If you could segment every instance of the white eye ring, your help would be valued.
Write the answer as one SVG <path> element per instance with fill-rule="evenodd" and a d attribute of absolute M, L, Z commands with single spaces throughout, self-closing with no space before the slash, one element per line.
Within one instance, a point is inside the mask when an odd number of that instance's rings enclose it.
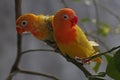
<path fill-rule="evenodd" d="M 63 17 L 66 21 L 69 17 L 68 15 L 63 15 Z"/>
<path fill-rule="evenodd" d="M 26 20 L 22 20 L 24 21 L 21 21 L 21 26 L 24 27 L 27 25 L 27 21 Z"/>

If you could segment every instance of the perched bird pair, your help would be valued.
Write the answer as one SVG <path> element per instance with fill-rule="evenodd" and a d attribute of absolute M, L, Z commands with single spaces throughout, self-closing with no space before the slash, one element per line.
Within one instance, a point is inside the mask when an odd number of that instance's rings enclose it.
<path fill-rule="evenodd" d="M 84 33 L 81 29 L 77 24 L 78 19 L 75 13 L 72 9 L 68 8 L 64 8 L 59 10 L 58 10 L 54 16 L 35 15 L 33 14 L 26 14 L 19 17 L 16 22 L 17 28 L 16 28 L 18 33 L 22 34 L 24 32 L 30 32 L 37 38 L 41 40 L 46 40 L 56 42 L 56 43 L 58 47 L 64 56 L 66 54 L 71 57 L 74 58 L 78 57 L 79 58 L 86 58 L 91 56 L 95 54 L 96 52 L 90 42 L 86 37 Z M 93 59 L 93 61 L 101 62 L 101 60 L 98 56 L 97 58 Z"/>

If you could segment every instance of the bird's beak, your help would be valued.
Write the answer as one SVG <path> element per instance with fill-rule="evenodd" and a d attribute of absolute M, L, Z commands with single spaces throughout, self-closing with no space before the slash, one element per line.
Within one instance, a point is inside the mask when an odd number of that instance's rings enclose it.
<path fill-rule="evenodd" d="M 72 26 L 75 26 L 76 25 L 78 21 L 78 17 L 76 16 L 74 16 L 71 20 Z"/>
<path fill-rule="evenodd" d="M 23 31 L 24 33 L 25 31 L 22 27 L 18 26 L 17 25 L 16 30 L 18 33 L 18 34 L 22 35 Z"/>

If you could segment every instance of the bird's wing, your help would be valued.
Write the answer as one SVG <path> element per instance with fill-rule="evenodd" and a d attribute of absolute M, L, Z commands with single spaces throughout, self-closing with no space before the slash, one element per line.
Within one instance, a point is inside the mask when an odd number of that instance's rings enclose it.
<path fill-rule="evenodd" d="M 77 26 L 75 27 L 77 31 L 77 39 L 76 40 L 77 44 L 78 44 L 88 50 L 94 51 L 93 47 L 92 46 L 88 40 L 86 36 L 79 26 L 75 25 Z"/>

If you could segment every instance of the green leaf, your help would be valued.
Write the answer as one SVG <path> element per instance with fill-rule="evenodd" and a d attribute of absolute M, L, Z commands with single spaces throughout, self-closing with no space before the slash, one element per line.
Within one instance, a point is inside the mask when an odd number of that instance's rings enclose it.
<path fill-rule="evenodd" d="M 88 78 L 90 80 L 106 80 L 102 77 L 105 77 L 106 73 L 107 72 L 101 72 L 96 75 L 93 75 Z"/>
<path fill-rule="evenodd" d="M 105 77 L 106 76 L 106 72 L 99 72 L 98 75 L 100 77 Z"/>
<path fill-rule="evenodd" d="M 83 23 L 83 24 L 87 22 L 91 22 L 91 19 L 89 18 L 83 18 L 81 19 L 81 23 Z"/>
<path fill-rule="evenodd" d="M 113 57 L 108 63 L 106 71 L 107 75 L 114 79 L 115 80 L 120 80 L 120 72 L 116 69 L 114 59 Z"/>
<path fill-rule="evenodd" d="M 108 63 L 112 58 L 112 56 L 107 54 L 104 55 Z"/>
<path fill-rule="evenodd" d="M 115 66 L 120 73 L 120 48 L 116 53 L 113 58 L 115 63 Z"/>
<path fill-rule="evenodd" d="M 96 73 L 99 69 L 101 63 L 96 63 L 96 64 L 93 69 Z"/>
<path fill-rule="evenodd" d="M 107 23 L 103 22 L 101 22 L 99 23 L 100 27 L 98 31 L 98 33 L 102 35 L 103 36 L 107 36 L 110 31 L 110 27 Z"/>

